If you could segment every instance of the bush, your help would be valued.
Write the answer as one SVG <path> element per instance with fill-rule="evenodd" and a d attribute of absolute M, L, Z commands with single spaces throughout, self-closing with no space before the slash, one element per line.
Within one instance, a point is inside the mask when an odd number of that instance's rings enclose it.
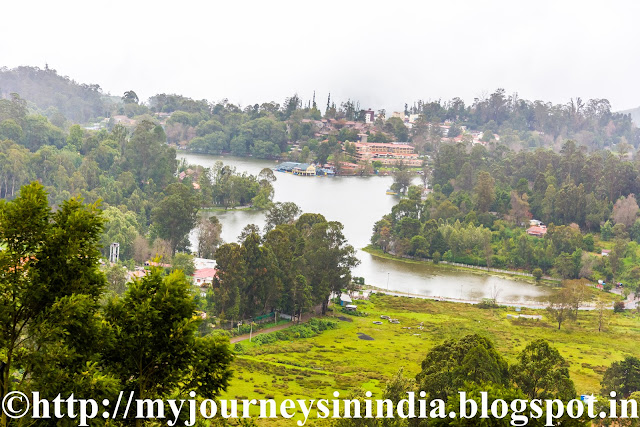
<path fill-rule="evenodd" d="M 363 312 L 346 310 L 345 308 L 342 308 L 341 311 L 343 313 L 354 316 L 361 317 L 367 317 L 368 315 L 368 313 Z"/>
<path fill-rule="evenodd" d="M 534 277 L 536 281 L 540 281 L 543 276 L 543 272 L 542 269 L 538 268 L 534 268 L 532 272 L 533 276 Z"/>
<path fill-rule="evenodd" d="M 625 309 L 625 303 L 622 301 L 618 301 L 614 303 L 614 307 L 613 311 L 616 313 L 619 313 L 624 311 Z"/>
<path fill-rule="evenodd" d="M 274 343 L 278 341 L 285 341 L 300 338 L 309 338 L 317 335 L 325 330 L 337 328 L 338 324 L 337 322 L 329 320 L 312 318 L 310 321 L 304 324 L 296 325 L 284 330 L 260 335 L 257 336 L 251 341 L 258 345 Z"/>
<path fill-rule="evenodd" d="M 482 309 L 497 308 L 498 306 L 494 300 L 489 298 L 483 298 L 477 305 L 477 307 Z"/>

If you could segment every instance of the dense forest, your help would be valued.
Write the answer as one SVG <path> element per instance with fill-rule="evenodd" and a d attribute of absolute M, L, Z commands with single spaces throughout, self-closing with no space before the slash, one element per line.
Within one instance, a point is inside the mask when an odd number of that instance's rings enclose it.
<path fill-rule="evenodd" d="M 351 287 L 351 269 L 359 264 L 353 247 L 347 243 L 342 231 L 342 225 L 338 222 L 328 221 L 323 215 L 306 213 L 295 219 L 300 212 L 299 208 L 291 202 L 277 204 L 269 211 L 265 234 L 261 236 L 254 226 L 248 226 L 240 239 L 240 243 L 228 243 L 220 246 L 216 252 L 218 274 L 214 279 L 214 287 L 220 290 L 214 295 L 215 309 L 214 314 L 226 319 L 241 319 L 253 317 L 277 309 L 284 313 L 301 314 L 320 304 L 324 315 L 331 294 Z"/>
<path fill-rule="evenodd" d="M 640 269 L 634 266 L 640 240 L 640 223 L 638 205 L 634 196 L 640 189 L 640 166 L 625 155 L 603 150 L 589 152 L 569 139 L 559 153 L 541 148 L 534 151 L 489 150 L 478 144 L 470 148 L 464 144 L 442 144 L 434 158 L 432 174 L 433 190 L 424 198 L 421 187 L 410 187 L 408 193 L 374 228 L 372 243 L 378 248 L 398 255 L 460 262 L 475 265 L 552 273 L 564 278 L 616 279 L 635 286 L 640 285 Z M 546 224 L 544 237 L 529 236 L 526 231 L 533 218 Z M 600 249 L 611 249 L 607 257 L 600 256 Z"/>
<path fill-rule="evenodd" d="M 242 106 L 233 104 L 224 99 L 220 101 L 195 100 L 176 94 L 156 94 L 144 103 L 132 89 L 119 97 L 104 95 L 98 85 L 79 84 L 49 68 L 19 67 L 15 69 L 0 69 L 0 97 L 10 100 L 14 93 L 29 101 L 23 103 L 34 117 L 45 116 L 53 127 L 42 122 L 26 123 L 27 127 L 37 127 L 43 134 L 46 128 L 51 145 L 63 144 L 55 128 L 66 130 L 74 123 L 82 124 L 106 118 L 109 130 L 118 123 L 113 118 L 117 116 L 126 117 L 138 123 L 145 120 L 161 122 L 169 143 L 198 152 L 217 154 L 224 153 L 265 158 L 287 157 L 293 160 L 323 162 L 346 153 L 346 160 L 353 159 L 353 152 L 345 151 L 340 143 L 357 141 L 362 133 L 367 133 L 369 142 L 410 141 L 420 153 L 435 153 L 441 143 L 460 136 L 464 142 L 469 140 L 469 132 L 485 132 L 488 142 L 517 151 L 545 147 L 559 151 L 565 140 L 570 139 L 592 151 L 609 147 L 626 154 L 640 145 L 640 134 L 629 114 L 613 112 L 607 99 L 584 100 L 575 98 L 564 104 L 521 99 L 516 92 L 509 96 L 503 88 L 467 104 L 459 98 L 449 100 L 421 101 L 405 104 L 403 115 L 420 115 L 409 128 L 401 118 L 381 110 L 377 111 L 375 123 L 365 125 L 365 110 L 359 101 L 349 99 L 338 104 L 329 96 L 323 113 L 316 102 L 315 93 L 312 100 L 303 100 L 296 94 L 286 98 L 282 104 L 273 101 Z M 363 127 L 357 129 L 348 123 L 361 122 Z M 445 132 L 440 126 L 443 122 L 449 127 Z M 26 135 L 30 129 L 22 129 Z"/>

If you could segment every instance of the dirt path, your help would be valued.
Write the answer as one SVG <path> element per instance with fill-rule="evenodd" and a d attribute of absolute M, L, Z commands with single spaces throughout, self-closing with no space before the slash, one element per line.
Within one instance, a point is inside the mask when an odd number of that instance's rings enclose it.
<path fill-rule="evenodd" d="M 251 335 L 251 337 L 255 337 L 255 336 L 271 332 L 282 330 L 291 327 L 297 323 L 292 322 L 287 323 L 264 329 L 258 330 Z M 230 339 L 230 343 L 233 344 L 241 341 L 250 340 L 250 334 L 246 334 L 244 335 L 237 336 Z M 309 313 L 302 316 L 301 324 L 316 316 L 314 313 Z"/>

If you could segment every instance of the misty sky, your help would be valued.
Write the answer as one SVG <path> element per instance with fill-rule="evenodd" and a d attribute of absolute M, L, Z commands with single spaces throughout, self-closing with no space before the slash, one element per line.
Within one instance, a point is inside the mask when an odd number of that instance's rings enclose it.
<path fill-rule="evenodd" d="M 609 99 L 615 111 L 640 106 L 639 2 L 631 1 L 347 1 L 181 1 L 161 2 L 123 1 L 91 2 L 11 0 L 2 4 L 0 31 L 0 66 L 14 67 L 20 65 L 48 66 L 82 83 L 99 83 L 105 92 L 119 95 L 132 88 L 143 100 L 156 93 L 177 93 L 199 99 L 218 100 L 225 98 L 244 105 L 273 100 L 280 103 L 295 91 L 306 101 L 316 90 L 318 106 L 324 111 L 328 92 L 337 103 L 348 98 L 361 101 L 361 107 L 401 109 L 405 102 L 461 96 L 468 103 L 501 87 L 524 98 L 566 103 L 572 97 Z"/>

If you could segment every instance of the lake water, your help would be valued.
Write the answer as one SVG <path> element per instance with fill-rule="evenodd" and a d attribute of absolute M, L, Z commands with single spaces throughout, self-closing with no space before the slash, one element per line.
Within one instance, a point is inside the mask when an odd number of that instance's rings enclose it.
<path fill-rule="evenodd" d="M 529 283 L 490 275 L 445 270 L 426 263 L 415 264 L 376 257 L 360 250 L 369 243 L 374 223 L 389 212 L 398 201 L 398 197 L 385 194 L 393 181 L 392 177 L 301 177 L 275 171 L 277 181 L 273 183 L 275 191 L 274 202 L 295 202 L 304 212 L 323 214 L 328 220 L 340 221 L 344 226 L 344 233 L 350 244 L 356 248 L 361 264 L 353 270 L 353 275 L 364 277 L 366 283 L 380 288 L 420 295 L 478 300 L 490 296 L 495 288 L 499 289 L 499 300 L 505 302 L 516 302 L 531 303 L 548 294 L 547 288 Z M 256 175 L 265 167 L 272 168 L 277 164 L 273 161 L 245 158 L 178 153 L 178 157 L 186 159 L 187 163 L 209 167 L 219 160 L 237 168 L 238 172 L 246 172 Z M 243 228 L 248 224 L 256 224 L 262 229 L 265 223 L 264 212 L 250 211 L 215 212 L 222 224 L 222 236 L 225 242 L 235 241 Z M 196 232 L 191 235 L 192 244 L 196 245 Z"/>

